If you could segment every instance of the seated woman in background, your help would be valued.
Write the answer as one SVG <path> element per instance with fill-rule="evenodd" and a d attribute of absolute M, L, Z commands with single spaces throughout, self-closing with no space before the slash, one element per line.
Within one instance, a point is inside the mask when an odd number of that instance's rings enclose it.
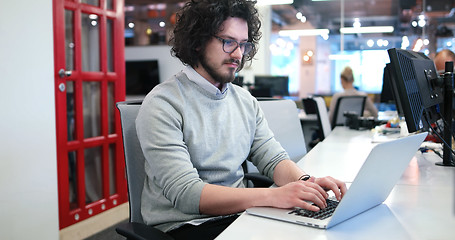
<path fill-rule="evenodd" d="M 340 92 L 333 95 L 329 108 L 329 119 L 331 123 L 332 121 L 336 104 L 339 97 L 344 96 L 355 96 L 359 95 L 363 96 L 367 96 L 367 93 L 356 90 L 353 85 L 354 81 L 353 72 L 351 68 L 347 65 L 340 74 L 341 84 L 344 90 L 343 92 Z M 378 115 L 378 111 L 371 99 L 367 97 L 364 111 L 363 116 L 367 117 L 372 116 L 377 120 Z"/>

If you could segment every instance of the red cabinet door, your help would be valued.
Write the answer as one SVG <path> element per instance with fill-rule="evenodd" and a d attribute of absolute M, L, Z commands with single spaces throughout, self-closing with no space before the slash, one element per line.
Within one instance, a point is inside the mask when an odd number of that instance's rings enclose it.
<path fill-rule="evenodd" d="M 125 100 L 124 29 L 124 0 L 53 0 L 55 86 L 57 133 L 57 154 L 59 202 L 59 220 L 61 229 L 114 207 L 127 201 L 126 178 L 125 180 L 121 129 L 119 115 L 115 108 L 115 102 Z"/>

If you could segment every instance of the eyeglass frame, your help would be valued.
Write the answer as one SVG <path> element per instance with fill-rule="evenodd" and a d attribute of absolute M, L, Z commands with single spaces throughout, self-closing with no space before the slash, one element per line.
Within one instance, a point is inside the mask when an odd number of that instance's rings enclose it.
<path fill-rule="evenodd" d="M 252 42 L 239 42 L 233 39 L 225 39 L 217 36 L 213 36 L 217 39 L 222 42 L 223 45 L 222 48 L 224 52 L 230 54 L 232 53 L 239 48 L 242 52 L 242 55 L 245 56 L 247 55 L 253 50 L 254 46 Z M 231 42 L 236 43 L 236 45 L 234 49 L 230 51 L 226 51 L 225 46 L 226 46 L 226 42 Z M 250 46 L 250 49 L 246 53 L 247 46 Z M 242 49 L 243 46 L 243 51 Z"/>

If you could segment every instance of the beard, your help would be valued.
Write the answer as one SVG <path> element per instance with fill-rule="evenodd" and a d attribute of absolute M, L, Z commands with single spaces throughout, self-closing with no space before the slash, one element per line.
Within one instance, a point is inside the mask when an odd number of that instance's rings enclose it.
<path fill-rule="evenodd" d="M 223 84 L 228 83 L 234 81 L 235 77 L 236 69 L 232 68 L 229 68 L 229 72 L 226 74 L 221 73 L 221 72 L 216 70 L 214 66 L 207 60 L 205 56 L 202 56 L 200 63 L 205 70 L 214 80 L 215 81 L 223 85 Z M 240 65 L 240 61 L 235 59 L 228 59 L 223 62 L 223 64 L 225 64 L 236 63 Z"/>

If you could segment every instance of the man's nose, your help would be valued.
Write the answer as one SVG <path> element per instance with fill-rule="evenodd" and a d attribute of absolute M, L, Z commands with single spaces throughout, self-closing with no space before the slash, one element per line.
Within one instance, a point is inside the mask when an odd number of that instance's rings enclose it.
<path fill-rule="evenodd" d="M 241 60 L 243 56 L 243 52 L 241 48 L 239 47 L 241 46 L 237 47 L 231 54 L 231 58 L 232 57 L 236 59 Z"/>

